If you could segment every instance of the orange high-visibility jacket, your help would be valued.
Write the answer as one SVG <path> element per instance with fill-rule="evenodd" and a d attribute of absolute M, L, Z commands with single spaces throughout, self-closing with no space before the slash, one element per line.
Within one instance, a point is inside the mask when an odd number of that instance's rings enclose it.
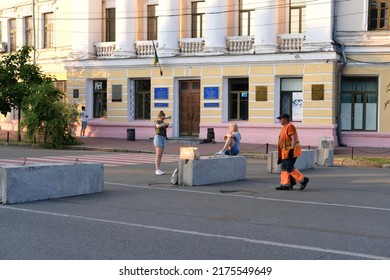
<path fill-rule="evenodd" d="M 292 146 L 292 140 L 291 135 L 295 134 L 296 140 L 296 144 L 294 150 L 294 157 L 299 157 L 302 153 L 299 140 L 297 131 L 295 127 L 292 123 L 289 123 L 283 127 L 280 133 L 278 141 L 278 157 L 282 159 L 288 159 L 288 153 Z"/>

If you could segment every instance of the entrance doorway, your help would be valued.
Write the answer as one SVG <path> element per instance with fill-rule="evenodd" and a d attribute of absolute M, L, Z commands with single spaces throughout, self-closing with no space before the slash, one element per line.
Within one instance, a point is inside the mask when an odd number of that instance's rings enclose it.
<path fill-rule="evenodd" d="M 97 80 L 93 82 L 93 117 L 96 118 L 103 118 L 107 117 L 107 81 L 105 80 Z"/>
<path fill-rule="evenodd" d="M 200 80 L 187 80 L 183 81 L 179 81 L 179 124 L 180 130 L 179 132 L 180 136 L 185 136 L 198 137 L 200 129 L 199 127 L 200 121 Z"/>

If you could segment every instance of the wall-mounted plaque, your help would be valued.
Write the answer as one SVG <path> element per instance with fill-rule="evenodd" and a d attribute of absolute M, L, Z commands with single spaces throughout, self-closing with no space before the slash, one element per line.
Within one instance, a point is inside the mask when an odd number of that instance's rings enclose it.
<path fill-rule="evenodd" d="M 168 99 L 168 88 L 155 88 L 154 91 L 154 98 L 157 99 Z"/>
<path fill-rule="evenodd" d="M 324 100 L 324 85 L 322 84 L 313 84 L 312 87 L 312 100 Z"/>
<path fill-rule="evenodd" d="M 154 106 L 157 107 L 168 107 L 168 103 L 154 103 Z"/>
<path fill-rule="evenodd" d="M 205 87 L 204 90 L 204 98 L 207 99 L 218 99 L 219 97 L 219 88 L 217 87 Z"/>
<path fill-rule="evenodd" d="M 204 103 L 204 107 L 206 108 L 215 107 L 219 107 L 219 103 L 217 102 L 213 103 Z"/>
<path fill-rule="evenodd" d="M 267 101 L 267 95 L 268 91 L 267 86 L 256 86 L 256 101 Z"/>
<path fill-rule="evenodd" d="M 122 85 L 112 85 L 112 102 L 122 102 Z"/>

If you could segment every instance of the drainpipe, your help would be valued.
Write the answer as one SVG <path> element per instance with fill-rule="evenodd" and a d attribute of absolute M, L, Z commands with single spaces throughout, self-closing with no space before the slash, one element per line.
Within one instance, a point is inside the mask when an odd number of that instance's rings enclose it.
<path fill-rule="evenodd" d="M 33 33 L 33 63 L 35 66 L 36 62 L 36 34 L 35 17 L 35 0 L 33 0 L 32 3 L 32 17 Z"/>
<path fill-rule="evenodd" d="M 341 84 L 343 73 L 344 70 L 347 65 L 347 60 L 345 50 L 345 45 L 337 39 L 336 31 L 337 25 L 337 18 L 336 13 L 337 7 L 337 2 L 335 2 L 334 7 L 334 13 L 333 34 L 333 39 L 336 49 L 336 50 L 341 56 L 340 64 L 338 70 L 338 79 L 337 100 L 338 104 L 337 123 L 337 135 L 338 145 L 344 147 L 347 145 L 342 142 L 341 126 Z"/>

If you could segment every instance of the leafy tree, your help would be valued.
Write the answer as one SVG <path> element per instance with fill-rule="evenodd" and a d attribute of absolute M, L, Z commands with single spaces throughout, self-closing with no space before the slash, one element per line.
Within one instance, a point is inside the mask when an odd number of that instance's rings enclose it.
<path fill-rule="evenodd" d="M 18 111 L 18 139 L 21 140 L 21 127 L 20 123 L 22 112 L 22 105 L 25 98 L 34 93 L 33 91 L 34 85 L 46 83 L 51 83 L 52 79 L 44 74 L 37 65 L 31 63 L 31 58 L 30 54 L 32 47 L 25 46 L 17 51 L 0 57 L 0 113 L 6 116 L 9 113 L 14 109 Z"/>
<path fill-rule="evenodd" d="M 51 84 L 44 84 L 33 86 L 34 94 L 26 97 L 23 102 L 23 118 L 22 125 L 27 128 L 26 137 L 33 142 L 43 142 L 52 148 L 59 148 L 61 145 L 76 142 L 76 139 L 73 135 L 73 127 L 79 116 L 76 105 L 71 103 L 64 99 L 57 97 L 63 95 Z"/>

